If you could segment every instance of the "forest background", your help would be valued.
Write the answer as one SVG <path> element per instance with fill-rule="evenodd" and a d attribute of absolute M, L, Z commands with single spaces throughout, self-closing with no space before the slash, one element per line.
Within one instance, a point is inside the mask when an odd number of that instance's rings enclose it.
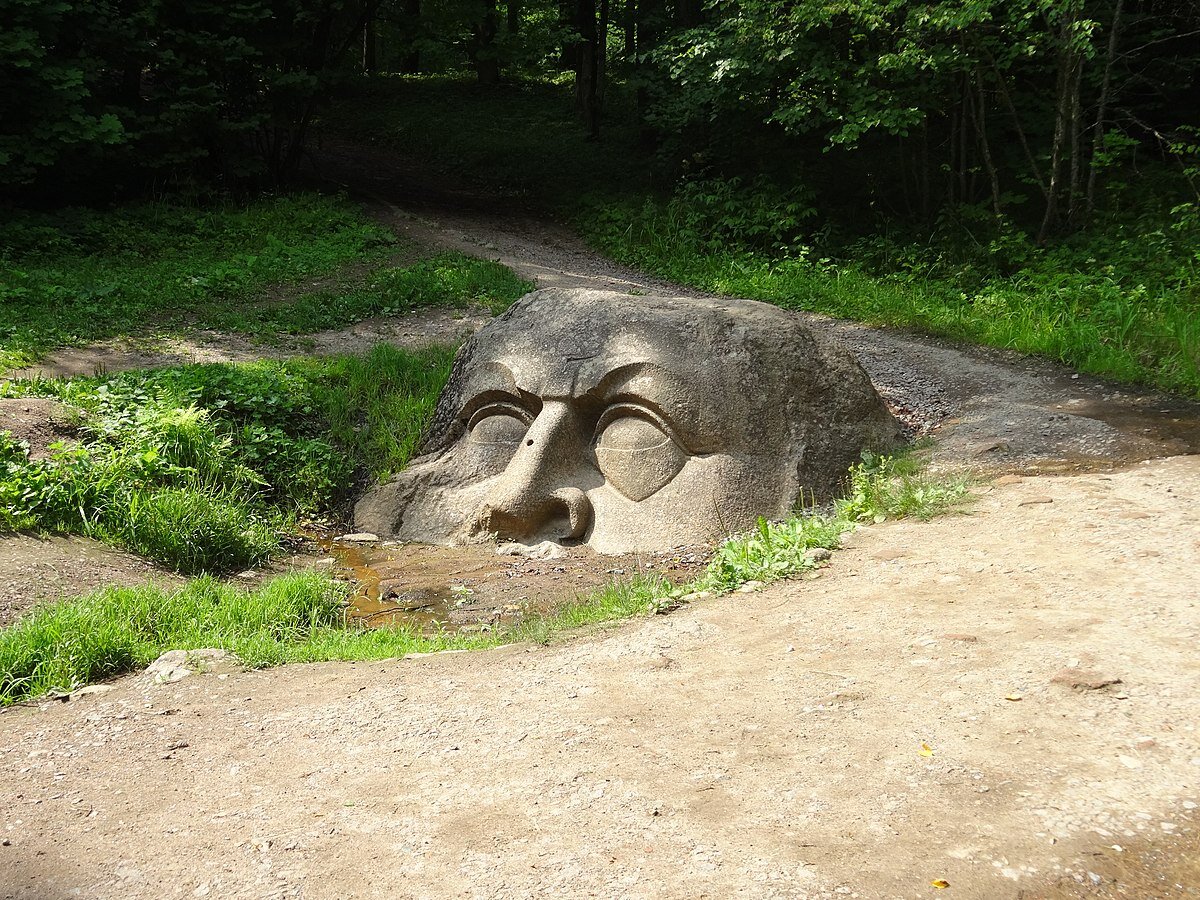
<path fill-rule="evenodd" d="M 335 132 L 378 144 L 569 217 L 608 253 L 686 284 L 1049 355 L 1081 369 L 1200 394 L 1197 265 L 1200 260 L 1200 3 L 1157 0 L 970 0 L 964 3 L 905 0 L 622 0 L 509 0 L 244 0 L 240 2 L 0 0 L 0 184 L 12 204 L 2 235 L 11 271 L 61 223 L 18 212 L 145 199 L 195 205 L 293 189 L 316 136 Z"/>

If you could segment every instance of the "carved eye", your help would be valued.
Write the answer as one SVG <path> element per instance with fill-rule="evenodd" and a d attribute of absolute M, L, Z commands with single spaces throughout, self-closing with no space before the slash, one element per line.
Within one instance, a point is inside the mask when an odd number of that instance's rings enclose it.
<path fill-rule="evenodd" d="M 473 443 L 491 445 L 515 445 L 521 441 L 529 427 L 528 414 L 522 409 L 506 404 L 492 404 L 477 411 L 468 422 L 469 438 Z"/>
<path fill-rule="evenodd" d="M 688 458 L 686 453 L 656 417 L 635 407 L 612 407 L 601 419 L 598 427 L 595 449 L 598 465 L 606 480 L 624 496 L 635 501 L 646 499 L 671 481 L 683 467 Z"/>

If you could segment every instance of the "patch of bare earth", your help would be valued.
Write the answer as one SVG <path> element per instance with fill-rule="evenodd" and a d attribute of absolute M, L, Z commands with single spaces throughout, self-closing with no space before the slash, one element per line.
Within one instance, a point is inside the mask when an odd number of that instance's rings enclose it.
<path fill-rule="evenodd" d="M 24 535 L 0 535 L 0 626 L 10 624 L 38 603 L 74 597 L 112 585 L 140 585 L 152 580 L 161 585 L 175 585 L 183 582 L 178 576 L 164 571 L 140 558 L 82 537 L 39 537 Z"/>
<path fill-rule="evenodd" d="M 599 556 L 586 547 L 558 548 L 551 558 L 497 552 L 495 545 L 451 547 L 387 543 L 333 547 L 331 561 L 342 575 L 357 582 L 358 590 L 350 600 L 349 618 L 368 627 L 402 624 L 413 625 L 427 631 L 450 629 L 476 630 L 518 623 L 531 615 L 550 614 L 567 603 L 581 601 L 614 580 L 655 573 L 676 584 L 698 577 L 711 552 L 705 547 L 653 553 Z"/>
<path fill-rule="evenodd" d="M 52 352 L 37 364 L 9 372 L 6 377 L 13 379 L 77 377 L 175 365 L 213 363 L 241 363 L 269 359 L 285 359 L 301 355 L 363 354 L 382 342 L 410 350 L 436 345 L 457 345 L 480 327 L 491 316 L 482 308 L 456 309 L 433 308 L 402 315 L 372 317 L 342 329 L 326 330 L 303 336 L 280 336 L 274 345 L 265 345 L 244 335 L 199 329 L 184 335 L 144 335 L 99 342 L 80 348 L 66 348 Z"/>
<path fill-rule="evenodd" d="M 1200 799 L 1200 583 L 1200 457 L 1156 461 L 1113 474 L 1015 479 L 982 495 L 971 516 L 873 527 L 858 534 L 821 578 L 728 597 L 544 647 L 374 663 L 305 666 L 156 685 L 134 676 L 106 693 L 0 715 L 3 880 L 9 897 L 531 897 L 928 897 L 942 879 L 953 897 L 1189 896 L 1194 865 L 1139 865 L 1140 855 L 1195 852 L 1195 805 Z"/>
<path fill-rule="evenodd" d="M 68 444 L 72 441 L 75 430 L 68 412 L 53 400 L 38 398 L 0 398 L 0 434 L 7 433 L 12 440 L 26 445 L 29 458 L 35 460 L 47 458 L 55 444 Z"/>

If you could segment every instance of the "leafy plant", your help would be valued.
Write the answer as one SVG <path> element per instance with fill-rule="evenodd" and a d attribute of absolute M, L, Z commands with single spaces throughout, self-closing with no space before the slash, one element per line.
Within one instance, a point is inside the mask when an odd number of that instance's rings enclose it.
<path fill-rule="evenodd" d="M 912 517 L 925 520 L 960 506 L 969 494 L 969 480 L 965 477 L 932 477 L 923 471 L 912 456 L 879 456 L 865 451 L 861 462 L 850 469 L 847 494 L 835 503 L 836 515 L 848 522 L 880 523 L 889 519 Z"/>
<path fill-rule="evenodd" d="M 80 445 L 56 450 L 49 459 L 29 460 L 26 448 L 0 434 L 0 530 L 38 529 L 91 535 L 121 545 L 184 573 L 225 572 L 255 564 L 273 554 L 297 515 L 335 516 L 355 484 L 389 475 L 407 464 L 448 373 L 454 352 L 442 347 L 411 354 L 382 344 L 365 357 L 341 357 L 239 365 L 192 366 L 124 373 L 106 378 L 18 383 L 10 388 L 57 398 L 78 412 Z"/>
<path fill-rule="evenodd" d="M 717 549 L 709 565 L 704 582 L 707 589 L 730 590 L 751 581 L 769 582 L 816 567 L 818 561 L 807 552 L 816 548 L 836 549 L 842 533 L 852 526 L 847 522 L 815 515 L 792 518 L 775 524 L 760 518 L 756 530 L 726 542 Z"/>

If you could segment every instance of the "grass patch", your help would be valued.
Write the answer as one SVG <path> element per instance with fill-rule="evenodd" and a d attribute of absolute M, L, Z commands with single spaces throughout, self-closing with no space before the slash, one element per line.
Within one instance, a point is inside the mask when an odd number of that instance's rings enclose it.
<path fill-rule="evenodd" d="M 271 343 L 279 337 L 339 328 L 371 316 L 399 314 L 430 306 L 466 307 L 480 304 L 496 315 L 533 287 L 500 264 L 449 251 L 405 265 L 382 265 L 396 243 L 390 231 L 367 220 L 361 210 L 344 199 L 305 193 L 207 209 L 150 204 L 133 205 L 105 211 L 66 209 L 53 214 L 15 213 L 0 227 L 0 372 L 34 362 L 50 349 L 146 332 L 185 333 L 200 328 L 243 333 Z M 346 277 L 326 287 L 312 287 L 311 279 L 342 272 Z M 350 262 L 366 269 L 346 271 Z"/>
<path fill-rule="evenodd" d="M 936 497 L 912 488 L 918 478 L 927 489 L 935 484 L 906 459 L 869 457 L 851 470 L 848 497 L 831 515 L 804 514 L 779 523 L 760 522 L 756 529 L 721 545 L 702 577 L 675 587 L 659 575 L 640 575 L 613 583 L 546 616 L 490 632 L 423 634 L 407 626 L 376 629 L 346 626 L 345 608 L 348 586 L 319 573 L 282 575 L 253 592 L 203 576 L 172 592 L 153 586 L 106 589 L 79 599 L 41 606 L 12 626 L 0 631 L 0 706 L 135 671 L 170 649 L 218 648 L 232 652 L 251 667 L 297 662 L 382 659 L 452 649 L 482 649 L 518 641 L 546 642 L 559 631 L 675 608 L 689 594 L 700 591 L 725 592 L 752 581 L 769 582 L 796 575 L 822 564 L 809 550 L 837 547 L 842 534 L 862 522 L 912 514 L 927 517 L 952 508 L 966 497 L 966 486 L 944 486 Z"/>
<path fill-rule="evenodd" d="M 299 573 L 277 577 L 253 592 L 204 576 L 172 591 L 151 585 L 136 588 L 112 587 L 78 599 L 41 606 L 10 627 L 0 630 L 0 706 L 52 692 L 67 692 L 85 684 L 142 669 L 168 649 L 217 648 L 232 652 L 251 668 L 288 663 L 382 659 L 453 649 L 482 649 L 518 640 L 545 640 L 556 631 L 637 614 L 646 610 L 645 593 L 661 590 L 666 583 L 657 577 L 639 577 L 515 628 L 483 633 L 449 633 L 423 634 L 406 627 L 367 629 L 345 625 L 345 603 L 349 586 L 318 573 Z"/>
<path fill-rule="evenodd" d="M 887 520 L 913 517 L 924 521 L 958 508 L 969 498 L 971 480 L 965 476 L 933 476 L 924 470 L 918 458 L 911 453 L 892 456 L 880 456 L 864 451 L 862 462 L 851 468 L 846 495 L 835 502 L 836 518 L 842 521 L 857 523 L 880 523 Z"/>
<path fill-rule="evenodd" d="M 106 210 L 70 208 L 48 213 L 6 210 L 0 228 L 0 372 L 33 362 L 49 349 L 144 331 L 149 323 L 194 325 L 196 310 L 232 309 L 271 285 L 293 282 L 330 273 L 352 260 L 381 259 L 396 240 L 387 229 L 367 221 L 361 211 L 347 200 L 312 194 L 301 194 L 202 208 L 145 202 Z"/>
<path fill-rule="evenodd" d="M 266 303 L 250 306 L 216 306 L 202 312 L 200 323 L 209 328 L 251 334 L 268 341 L 282 334 L 296 335 L 337 328 L 377 315 L 398 315 L 429 307 L 465 308 L 480 305 L 496 316 L 535 287 L 501 264 L 455 252 L 446 252 L 410 265 L 382 267 L 367 277 L 364 283 L 338 290 L 320 290 L 301 294 L 285 303 Z"/>
<path fill-rule="evenodd" d="M 382 344 L 364 357 L 346 356 L 234 365 L 207 365 L 129 372 L 104 378 L 0 383 L 0 393 L 46 396 L 62 400 L 78 419 L 79 446 L 59 448 L 49 459 L 29 460 L 26 448 L 0 432 L 0 531 L 32 529 L 89 535 L 131 550 L 184 574 L 228 572 L 256 564 L 273 553 L 298 516 L 317 517 L 335 515 L 358 483 L 388 477 L 408 463 L 449 373 L 454 351 L 447 347 L 408 352 Z"/>
<path fill-rule="evenodd" d="M 1108 233 L 1094 234 L 1054 248 L 1037 248 L 1016 232 L 998 237 L 971 257 L 929 241 L 923 246 L 878 238 L 859 241 L 843 250 L 844 261 L 821 259 L 801 248 L 782 254 L 734 248 L 716 249 L 699 239 L 670 205 L 647 202 L 638 207 L 610 204 L 577 220 L 598 247 L 616 259 L 673 281 L 721 294 L 756 299 L 787 308 L 821 313 L 875 324 L 906 327 L 949 338 L 1045 356 L 1083 372 L 1200 397 L 1200 278 L 1194 229 L 1173 230 L 1159 218 L 1111 225 Z"/>

